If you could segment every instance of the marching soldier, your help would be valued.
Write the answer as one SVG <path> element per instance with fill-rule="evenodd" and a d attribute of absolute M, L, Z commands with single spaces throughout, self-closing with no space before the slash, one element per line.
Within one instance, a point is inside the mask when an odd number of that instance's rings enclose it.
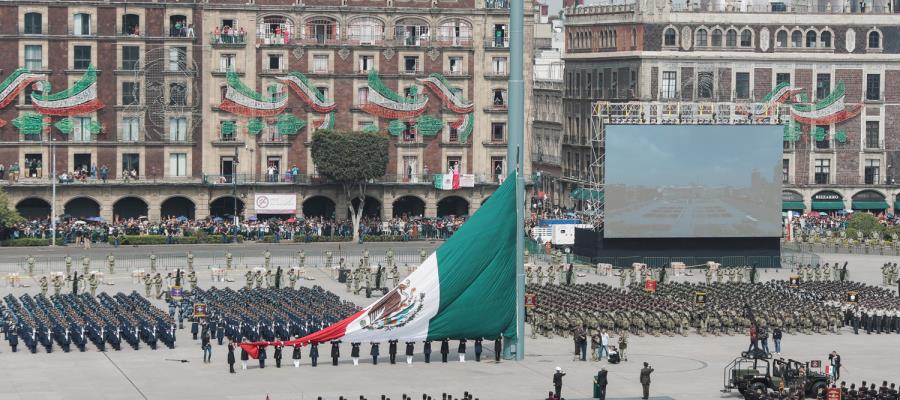
<path fill-rule="evenodd" d="M 625 281 L 627 277 L 626 271 L 625 269 L 621 269 L 619 273 L 619 278 L 620 288 L 623 288 L 624 290 L 625 285 Z"/>
<path fill-rule="evenodd" d="M 162 278 L 160 274 L 161 273 L 156 273 L 153 278 L 153 282 L 155 294 L 156 299 L 160 299 L 162 295 L 161 290 L 163 282 Z"/>
<path fill-rule="evenodd" d="M 353 283 L 354 279 L 355 269 L 351 269 L 347 272 L 345 281 L 346 287 L 346 292 L 349 293 L 351 292 L 351 287 Z"/>
<path fill-rule="evenodd" d="M 145 289 L 145 296 L 146 298 L 150 298 L 151 293 L 152 279 L 153 281 L 151 274 L 145 274 L 143 277 Z"/>
<path fill-rule="evenodd" d="M 388 267 L 394 267 L 394 252 L 392 248 L 389 248 L 386 254 L 386 262 Z"/>
<path fill-rule="evenodd" d="M 254 275 L 256 286 L 254 286 L 258 289 L 262 288 L 263 284 L 264 275 L 260 272 L 262 271 L 257 270 Z"/>
<path fill-rule="evenodd" d="M 54 294 L 58 296 L 60 294 L 63 283 L 63 281 L 60 276 L 55 276 L 52 278 L 52 282 L 54 287 Z"/>
<path fill-rule="evenodd" d="M 362 262 L 362 266 L 364 267 L 368 267 L 370 266 L 369 259 L 370 255 L 368 249 L 366 249 L 363 251 Z"/>
<path fill-rule="evenodd" d="M 34 269 L 35 259 L 33 256 L 29 255 L 26 260 L 28 273 L 29 276 L 33 276 Z"/>
<path fill-rule="evenodd" d="M 188 279 L 190 286 L 192 292 L 196 291 L 198 286 L 198 279 L 196 274 L 193 270 L 188 273 Z"/>
<path fill-rule="evenodd" d="M 96 295 L 96 291 L 99 284 L 99 278 L 97 274 L 93 273 L 89 275 L 89 282 L 91 294 L 92 298 Z"/>
<path fill-rule="evenodd" d="M 550 285 L 554 285 L 558 274 L 556 272 L 554 267 L 552 266 L 548 266 L 547 272 L 548 278 L 548 284 Z"/>
<path fill-rule="evenodd" d="M 329 270 L 332 266 L 333 258 L 333 251 L 329 250 L 325 252 L 326 259 L 325 260 L 325 268 Z"/>
<path fill-rule="evenodd" d="M 305 257 L 306 259 L 305 251 L 301 249 L 298 253 L 298 259 L 299 265 L 297 265 L 301 268 L 305 267 Z"/>
<path fill-rule="evenodd" d="M 710 285 L 712 280 L 712 269 L 708 267 L 707 266 L 705 273 L 706 285 Z"/>
<path fill-rule="evenodd" d="M 290 268 L 288 272 L 288 278 L 290 286 L 290 289 L 294 289 L 296 284 L 297 278 L 294 268 Z"/>
<path fill-rule="evenodd" d="M 245 273 L 246 285 L 246 289 L 252 289 L 254 278 L 253 272 L 249 270 Z"/>
<path fill-rule="evenodd" d="M 46 276 L 42 276 L 39 280 L 40 287 L 41 291 L 42 296 L 46 296 L 48 289 L 48 280 Z"/>
<path fill-rule="evenodd" d="M 543 268 L 540 266 L 538 266 L 536 271 L 537 283 L 538 286 L 543 286 L 544 274 Z"/>

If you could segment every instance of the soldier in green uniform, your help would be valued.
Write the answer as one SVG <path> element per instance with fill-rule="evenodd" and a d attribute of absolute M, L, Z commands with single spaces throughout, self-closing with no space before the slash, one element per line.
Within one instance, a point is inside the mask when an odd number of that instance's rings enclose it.
<path fill-rule="evenodd" d="M 394 259 L 394 253 L 392 249 L 390 247 L 386 253 L 386 263 L 389 268 L 395 266 Z"/>
<path fill-rule="evenodd" d="M 289 285 L 290 283 L 290 289 L 294 289 L 296 284 L 297 278 L 297 276 L 294 269 L 290 268 L 287 275 L 288 275 Z"/>
<path fill-rule="evenodd" d="M 346 276 L 345 284 L 346 292 L 349 293 L 351 292 L 351 288 L 355 280 L 354 277 L 356 270 L 360 268 L 358 267 L 354 269 L 349 270 Z"/>
<path fill-rule="evenodd" d="M 536 273 L 535 271 L 537 282 L 537 286 L 543 286 L 544 274 L 543 270 L 541 266 L 537 266 Z"/>
<path fill-rule="evenodd" d="M 69 256 L 66 256 L 65 259 L 66 274 L 67 276 L 71 274 L 72 264 L 73 259 Z"/>
<path fill-rule="evenodd" d="M 421 250 L 420 248 L 420 264 L 424 263 L 427 257 L 427 254 L 423 247 Z"/>
<path fill-rule="evenodd" d="M 245 274 L 246 284 L 246 289 L 252 289 L 253 286 L 254 276 L 252 271 L 248 270 Z"/>
<path fill-rule="evenodd" d="M 33 256 L 29 255 L 26 259 L 27 268 L 29 276 L 33 276 L 34 271 L 35 259 Z"/>
<path fill-rule="evenodd" d="M 554 267 L 551 265 L 552 266 L 548 266 L 547 275 L 548 273 L 548 284 L 550 285 L 554 285 L 557 277 L 557 274 Z"/>
<path fill-rule="evenodd" d="M 705 273 L 706 285 L 710 285 L 712 280 L 712 272 L 711 268 L 707 267 L 705 271 Z"/>
<path fill-rule="evenodd" d="M 353 293 L 359 293 L 361 283 L 364 278 L 363 276 L 364 272 L 364 268 L 358 267 L 352 272 L 353 280 Z"/>
<path fill-rule="evenodd" d="M 274 274 L 272 270 L 267 268 L 267 270 L 265 274 L 265 283 L 267 288 L 274 288 Z"/>
<path fill-rule="evenodd" d="M 264 264 L 263 266 L 268 272 L 271 268 L 271 254 L 269 250 L 264 251 Z"/>
<path fill-rule="evenodd" d="M 161 298 L 162 294 L 161 290 L 163 281 L 161 275 L 158 273 L 156 273 L 153 278 L 153 281 L 155 296 L 158 300 L 159 299 Z"/>
<path fill-rule="evenodd" d="M 330 269 L 332 268 L 333 260 L 333 251 L 329 250 L 325 252 L 325 267 L 326 269 Z"/>
<path fill-rule="evenodd" d="M 190 251 L 187 255 L 187 268 L 189 273 L 192 273 L 194 270 L 193 266 L 194 260 L 194 255 Z"/>
<path fill-rule="evenodd" d="M 83 259 L 82 264 L 83 268 L 82 275 L 87 275 L 89 271 L 91 259 L 90 258 L 85 256 Z"/>
<path fill-rule="evenodd" d="M 48 285 L 48 280 L 46 276 L 42 276 L 39 280 L 40 288 L 42 296 L 46 296 L 48 289 L 49 283 Z"/>
<path fill-rule="evenodd" d="M 154 253 L 149 256 L 150 273 L 155 275 L 157 271 L 157 267 L 156 263 L 157 257 Z"/>
<path fill-rule="evenodd" d="M 52 282 L 54 287 L 54 293 L 55 295 L 59 295 L 61 291 L 63 283 L 63 279 L 59 276 L 55 276 L 52 278 Z"/>
<path fill-rule="evenodd" d="M 115 257 L 111 254 L 109 254 L 107 258 L 108 266 L 108 271 L 110 275 L 114 274 L 115 266 Z"/>
<path fill-rule="evenodd" d="M 262 288 L 263 284 L 264 277 L 261 271 L 257 270 L 255 273 L 256 288 L 258 289 Z"/>
<path fill-rule="evenodd" d="M 629 269 L 625 271 L 627 271 L 628 272 L 629 284 L 633 286 L 636 280 L 636 275 L 634 271 L 635 270 Z"/>
<path fill-rule="evenodd" d="M 196 274 L 194 271 L 190 271 L 189 273 L 188 271 L 188 279 L 191 290 L 193 293 L 198 287 L 198 279 Z"/>
<path fill-rule="evenodd" d="M 90 291 L 92 297 L 96 296 L 96 291 L 99 284 L 99 279 L 97 275 L 93 273 L 89 275 L 89 279 Z"/>
<path fill-rule="evenodd" d="M 145 292 L 145 297 L 150 299 L 152 282 L 153 279 L 151 274 L 145 274 L 143 278 L 144 282 Z"/>
<path fill-rule="evenodd" d="M 233 257 L 231 253 L 230 252 L 226 252 L 225 256 L 226 266 L 226 270 L 231 270 L 233 267 L 232 263 L 233 259 Z"/>
<path fill-rule="evenodd" d="M 534 280 L 534 274 L 531 266 L 526 267 L 526 284 L 528 285 L 532 285 Z"/>
<path fill-rule="evenodd" d="M 395 265 L 391 267 L 390 274 L 391 279 L 393 288 L 394 287 L 398 287 L 399 285 L 400 274 L 396 265 Z"/>

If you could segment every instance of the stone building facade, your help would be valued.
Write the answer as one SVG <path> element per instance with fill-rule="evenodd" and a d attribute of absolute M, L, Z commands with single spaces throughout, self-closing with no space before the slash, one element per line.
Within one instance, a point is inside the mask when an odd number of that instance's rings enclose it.
<path fill-rule="evenodd" d="M 0 76 L 8 82 L 0 108 L 0 165 L 20 167 L 17 181 L 3 180 L 13 204 L 30 216 L 48 215 L 54 161 L 57 175 L 83 168 L 96 170 L 95 177 L 57 185 L 57 213 L 111 219 L 145 215 L 152 220 L 171 215 L 202 217 L 234 214 L 255 215 L 254 196 L 260 193 L 297 195 L 297 215 L 319 215 L 331 210 L 346 210 L 348 200 L 338 187 L 317 176 L 309 145 L 315 129 L 381 130 L 391 138 L 388 174 L 369 185 L 367 213 L 389 218 L 396 214 L 432 216 L 473 212 L 488 198 L 506 172 L 506 91 L 509 62 L 509 4 L 495 0 L 429 1 L 310 0 L 202 1 L 170 0 L 154 2 L 68 0 L 48 2 L 10 0 L 0 6 Z M 474 175 L 474 186 L 445 192 L 434 188 L 433 175 L 452 171 Z M 526 44 L 531 42 L 533 19 L 525 18 Z M 531 75 L 531 49 L 526 47 L 525 75 Z M 54 110 L 33 99 L 63 104 Z M 107 183 L 98 178 L 104 165 L 109 170 Z M 531 96 L 526 95 L 526 115 L 531 115 Z M 527 121 L 526 138 L 530 137 L 531 121 Z"/>
<path fill-rule="evenodd" d="M 896 13 L 891 4 L 878 2 L 863 10 L 843 10 L 828 3 L 805 5 L 812 8 L 765 8 L 716 10 L 704 2 L 682 4 L 650 1 L 612 6 L 580 6 L 567 9 L 564 99 L 565 131 L 562 153 L 563 172 L 575 181 L 585 185 L 591 158 L 590 147 L 592 106 L 595 101 L 680 103 L 763 103 L 771 100 L 770 94 L 780 89 L 790 90 L 795 102 L 807 104 L 809 109 L 795 108 L 813 119 L 786 118 L 783 164 L 784 209 L 826 211 L 842 209 L 892 211 L 900 193 L 898 164 L 900 153 L 900 123 L 896 116 L 900 108 L 900 44 Z"/>

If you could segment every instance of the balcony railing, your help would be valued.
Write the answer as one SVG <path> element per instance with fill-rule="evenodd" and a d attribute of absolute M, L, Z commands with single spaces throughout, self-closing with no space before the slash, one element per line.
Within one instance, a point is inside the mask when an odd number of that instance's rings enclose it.
<path fill-rule="evenodd" d="M 493 37 L 487 38 L 483 41 L 485 49 L 494 48 L 509 48 L 509 39 L 508 35 L 503 37 Z"/>
<path fill-rule="evenodd" d="M 311 36 L 304 37 L 299 40 L 300 43 L 306 45 L 332 45 L 341 44 L 342 41 L 338 35 L 317 35 Z"/>
<path fill-rule="evenodd" d="M 244 46 L 246 43 L 246 33 L 242 34 L 237 34 L 233 35 L 229 34 L 209 34 L 211 45 L 232 46 Z"/>
<path fill-rule="evenodd" d="M 434 43 L 438 46 L 447 47 L 471 47 L 473 44 L 473 37 L 443 36 L 438 36 L 434 39 Z"/>
<path fill-rule="evenodd" d="M 395 43 L 397 46 L 416 47 L 426 47 L 430 45 L 431 40 L 430 36 L 426 35 L 414 36 L 407 36 L 404 34 L 399 34 L 395 36 Z"/>

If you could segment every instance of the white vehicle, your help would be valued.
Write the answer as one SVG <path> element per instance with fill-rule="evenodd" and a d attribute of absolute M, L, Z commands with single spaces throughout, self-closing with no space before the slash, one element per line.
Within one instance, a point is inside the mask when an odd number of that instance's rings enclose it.
<path fill-rule="evenodd" d="M 592 226 L 588 224 L 554 224 L 552 227 L 552 234 L 551 243 L 556 246 L 570 246 L 575 244 L 575 232 L 576 228 L 591 228 Z"/>

